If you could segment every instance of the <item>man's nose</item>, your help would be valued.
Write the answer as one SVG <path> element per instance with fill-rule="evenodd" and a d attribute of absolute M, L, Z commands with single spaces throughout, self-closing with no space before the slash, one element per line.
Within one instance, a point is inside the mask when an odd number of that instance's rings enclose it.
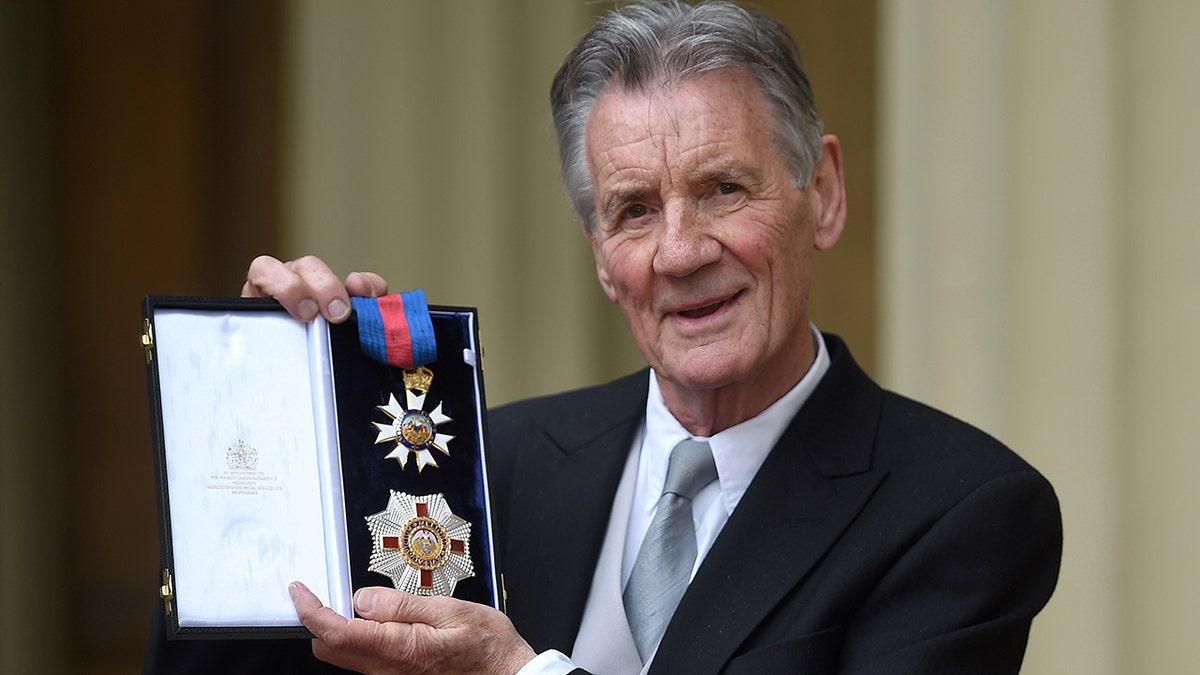
<path fill-rule="evenodd" d="M 668 276 L 686 276 L 720 259 L 721 244 L 712 235 L 706 218 L 693 206 L 671 202 L 663 210 L 663 220 L 658 243 L 653 262 L 655 273 Z"/>

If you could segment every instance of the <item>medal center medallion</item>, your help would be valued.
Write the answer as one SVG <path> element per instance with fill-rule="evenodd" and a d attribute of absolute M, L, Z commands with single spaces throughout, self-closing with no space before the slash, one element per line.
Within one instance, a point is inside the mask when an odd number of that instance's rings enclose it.
<path fill-rule="evenodd" d="M 436 570 L 446 563 L 450 550 L 450 537 L 445 528 L 434 519 L 426 517 L 418 517 L 409 521 L 402 530 L 399 537 L 401 544 L 400 551 L 406 562 L 416 568 L 426 570 Z"/>
<path fill-rule="evenodd" d="M 415 456 L 418 472 L 429 466 L 438 467 L 432 451 L 435 450 L 448 457 L 450 453 L 447 443 L 453 439 L 452 435 L 439 432 L 439 426 L 452 421 L 450 417 L 442 412 L 442 404 L 438 403 L 432 410 L 425 410 L 425 391 L 404 389 L 405 405 L 401 405 L 394 394 L 389 394 L 388 404 L 376 407 L 390 418 L 387 422 L 372 422 L 378 432 L 375 443 L 394 443 L 394 448 L 384 458 L 396 459 L 402 468 L 406 467 L 410 455 Z"/>
<path fill-rule="evenodd" d="M 436 433 L 436 425 L 426 412 L 418 409 L 414 410 L 410 409 L 405 412 L 403 416 L 394 421 L 396 436 L 404 445 L 411 449 L 421 450 L 425 448 Z"/>

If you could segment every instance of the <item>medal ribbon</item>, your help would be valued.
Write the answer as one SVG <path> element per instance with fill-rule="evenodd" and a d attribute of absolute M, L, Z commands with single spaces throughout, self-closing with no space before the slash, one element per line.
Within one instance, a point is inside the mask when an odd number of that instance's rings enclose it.
<path fill-rule="evenodd" d="M 430 315 L 423 290 L 416 290 L 376 298 L 352 297 L 351 301 L 357 319 L 361 349 L 369 356 L 379 362 L 406 369 L 413 369 L 437 360 L 437 347 Z"/>

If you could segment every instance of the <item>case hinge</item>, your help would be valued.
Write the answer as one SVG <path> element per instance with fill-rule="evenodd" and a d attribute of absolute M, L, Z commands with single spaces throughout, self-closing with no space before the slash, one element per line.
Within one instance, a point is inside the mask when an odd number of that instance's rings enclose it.
<path fill-rule="evenodd" d="M 149 319 L 144 319 L 143 333 L 141 341 L 145 351 L 146 361 L 147 364 L 151 364 L 154 344 L 153 327 Z"/>
<path fill-rule="evenodd" d="M 170 616 L 172 612 L 173 602 L 173 586 L 172 577 L 169 569 L 163 569 L 163 582 L 159 592 L 163 601 L 166 615 Z"/>

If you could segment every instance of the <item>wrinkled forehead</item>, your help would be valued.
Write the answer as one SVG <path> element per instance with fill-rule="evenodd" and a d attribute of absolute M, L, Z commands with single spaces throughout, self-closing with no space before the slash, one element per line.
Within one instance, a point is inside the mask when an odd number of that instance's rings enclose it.
<path fill-rule="evenodd" d="M 611 95 L 627 95 L 631 98 L 639 96 L 647 99 L 670 93 L 700 81 L 720 76 L 741 81 L 746 89 L 753 89 L 761 96 L 765 96 L 763 87 L 753 72 L 740 66 L 710 66 L 704 67 L 696 67 L 680 71 L 668 71 L 656 72 L 651 76 L 634 79 L 626 78 L 620 73 L 614 74 L 600 91 L 595 100 Z"/>
<path fill-rule="evenodd" d="M 587 149 L 594 150 L 593 143 L 613 131 L 640 132 L 648 136 L 678 135 L 682 132 L 696 131 L 698 127 L 722 126 L 730 129 L 750 127 L 770 135 L 773 120 L 769 103 L 759 84 L 752 74 L 737 68 L 724 68 L 701 72 L 691 76 L 660 79 L 646 85 L 628 86 L 619 81 L 611 82 L 595 100 L 589 111 L 585 132 Z"/>

